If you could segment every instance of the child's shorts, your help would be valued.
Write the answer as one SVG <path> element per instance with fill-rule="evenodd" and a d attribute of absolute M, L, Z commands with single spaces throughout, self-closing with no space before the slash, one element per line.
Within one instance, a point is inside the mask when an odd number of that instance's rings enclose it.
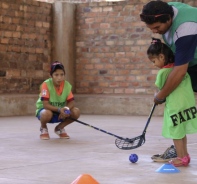
<path fill-rule="evenodd" d="M 48 123 L 57 123 L 65 121 L 61 119 L 58 119 L 59 115 L 59 113 L 57 112 L 53 112 L 53 115 L 51 119 Z M 39 110 L 37 116 L 36 116 L 40 121 L 40 112 L 45 108 L 43 108 Z"/>

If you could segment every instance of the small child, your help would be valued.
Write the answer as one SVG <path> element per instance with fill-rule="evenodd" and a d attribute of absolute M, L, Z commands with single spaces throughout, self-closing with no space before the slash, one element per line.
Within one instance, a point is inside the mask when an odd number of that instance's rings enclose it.
<path fill-rule="evenodd" d="M 166 97 L 164 112 L 164 117 L 162 129 L 162 134 L 165 138 L 169 138 L 173 139 L 174 144 L 176 148 L 177 154 L 177 158 L 171 160 L 170 163 L 177 167 L 183 166 L 187 166 L 190 162 L 190 157 L 187 150 L 187 139 L 186 134 L 192 134 L 197 132 L 197 111 L 195 101 L 195 97 L 192 89 L 190 77 L 187 72 L 182 81 L 179 85 L 170 95 Z M 174 65 L 174 55 L 170 48 L 166 44 L 162 43 L 160 39 L 153 38 L 151 44 L 147 50 L 147 54 L 149 59 L 156 67 L 160 68 L 157 75 L 155 85 L 159 88 L 157 89 L 162 89 L 168 76 L 172 70 Z"/>

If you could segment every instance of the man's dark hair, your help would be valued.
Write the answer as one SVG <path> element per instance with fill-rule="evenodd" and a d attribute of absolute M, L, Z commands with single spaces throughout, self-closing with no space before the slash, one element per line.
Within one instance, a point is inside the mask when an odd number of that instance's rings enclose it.
<path fill-rule="evenodd" d="M 172 18 L 174 14 L 172 6 L 165 2 L 161 1 L 151 1 L 145 5 L 142 10 L 142 13 L 140 15 L 141 21 L 145 22 L 147 24 L 154 24 L 152 23 L 158 22 L 165 23 Z"/>

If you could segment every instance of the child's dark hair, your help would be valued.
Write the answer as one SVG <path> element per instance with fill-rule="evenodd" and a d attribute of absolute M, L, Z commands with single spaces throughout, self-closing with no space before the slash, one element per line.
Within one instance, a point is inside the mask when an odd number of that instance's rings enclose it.
<path fill-rule="evenodd" d="M 166 65 L 170 63 L 174 63 L 174 55 L 172 51 L 166 44 L 162 43 L 160 39 L 154 38 L 152 38 L 152 40 L 151 44 L 148 49 L 147 51 L 147 55 L 154 55 L 158 56 L 159 54 L 163 54 L 165 58 L 165 62 L 164 65 Z"/>
<path fill-rule="evenodd" d="M 64 70 L 63 71 L 65 75 L 65 70 L 63 64 L 58 61 L 56 61 L 51 64 L 50 75 L 52 76 L 53 73 L 58 69 Z"/>

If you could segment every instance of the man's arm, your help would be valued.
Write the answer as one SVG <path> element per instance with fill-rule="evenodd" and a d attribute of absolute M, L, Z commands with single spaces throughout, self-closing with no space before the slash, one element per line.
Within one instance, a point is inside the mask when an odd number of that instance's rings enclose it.
<path fill-rule="evenodd" d="M 164 86 L 157 94 L 154 99 L 154 101 L 156 104 L 160 104 L 159 103 L 157 99 L 162 100 L 160 99 L 165 99 L 181 82 L 187 71 L 188 67 L 188 63 L 186 63 L 186 64 L 178 66 L 175 66 L 172 71 L 169 75 Z"/>
<path fill-rule="evenodd" d="M 163 103 L 165 98 L 180 84 L 187 71 L 188 67 L 188 63 L 194 59 L 194 56 L 197 45 L 197 23 L 194 24 L 189 22 L 188 23 L 182 24 L 178 29 L 176 32 L 174 40 L 176 46 L 175 57 L 175 65 L 172 71 L 169 75 L 164 86 L 159 93 L 155 96 L 154 101 L 156 104 Z M 157 99 L 161 100 L 160 103 Z"/>

